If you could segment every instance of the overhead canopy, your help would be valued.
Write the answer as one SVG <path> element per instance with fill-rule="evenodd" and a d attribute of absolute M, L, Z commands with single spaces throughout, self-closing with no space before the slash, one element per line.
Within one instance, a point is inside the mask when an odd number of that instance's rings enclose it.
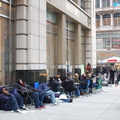
<path fill-rule="evenodd" d="M 110 57 L 112 58 L 108 58 L 107 61 L 109 63 L 120 62 L 120 58 L 118 57 Z"/>

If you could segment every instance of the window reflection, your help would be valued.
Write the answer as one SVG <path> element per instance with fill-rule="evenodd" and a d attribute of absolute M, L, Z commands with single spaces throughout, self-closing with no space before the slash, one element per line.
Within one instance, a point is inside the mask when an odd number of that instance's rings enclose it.
<path fill-rule="evenodd" d="M 9 16 L 9 5 L 5 3 L 1 2 L 0 3 L 0 7 L 1 5 L 0 10 L 0 14 L 7 15 L 5 16 Z"/>
<path fill-rule="evenodd" d="M 67 61 L 66 59 L 67 68 L 67 72 L 72 72 L 73 64 L 74 64 L 74 60 L 75 56 L 74 57 L 75 53 L 75 50 L 74 45 L 75 47 L 74 43 L 75 45 L 74 36 L 74 23 L 67 21 L 66 22 L 66 55 L 67 59 L 66 57 Z"/>

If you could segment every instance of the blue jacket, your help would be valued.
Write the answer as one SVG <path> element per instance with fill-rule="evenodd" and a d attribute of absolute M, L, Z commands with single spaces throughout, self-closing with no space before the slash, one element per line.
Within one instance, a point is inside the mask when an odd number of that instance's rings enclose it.
<path fill-rule="evenodd" d="M 45 94 L 49 89 L 50 91 L 50 89 L 47 84 L 48 83 L 41 83 L 39 86 L 38 90 L 39 88 L 39 90 L 44 92 Z"/>

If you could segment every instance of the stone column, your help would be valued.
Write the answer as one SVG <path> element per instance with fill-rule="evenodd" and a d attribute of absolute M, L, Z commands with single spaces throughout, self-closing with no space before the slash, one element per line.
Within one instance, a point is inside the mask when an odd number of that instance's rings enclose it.
<path fill-rule="evenodd" d="M 58 17 L 58 71 L 63 75 L 61 76 L 65 76 L 66 72 L 66 18 L 65 14 L 59 14 Z"/>
<path fill-rule="evenodd" d="M 102 0 L 100 0 L 100 9 L 102 6 Z"/>
<path fill-rule="evenodd" d="M 27 45 L 28 39 L 28 30 L 27 32 L 28 28 L 27 30 L 28 24 L 28 20 L 27 22 L 28 17 L 27 13 L 28 5 L 27 0 L 17 0 L 16 11 L 17 12 L 16 15 L 16 70 L 26 70 L 27 68 L 27 64 L 25 64 L 29 61 L 27 61 L 28 57 L 27 58 L 28 54 L 28 49 Z"/>
<path fill-rule="evenodd" d="M 91 37 L 91 31 L 90 30 L 86 30 L 86 44 L 85 42 L 86 46 L 86 66 L 88 62 L 89 63 L 91 64 L 92 60 L 92 56 L 91 51 L 92 53 L 91 42 L 92 42 Z"/>
<path fill-rule="evenodd" d="M 111 12 L 111 26 L 113 26 L 113 14 Z"/>
<path fill-rule="evenodd" d="M 82 52 L 81 47 L 81 25 L 80 24 L 76 24 L 75 27 L 75 72 L 79 72 L 77 73 L 81 74 L 80 65 L 81 63 L 81 58 L 82 54 L 81 50 Z"/>
<path fill-rule="evenodd" d="M 103 26 L 103 17 L 104 16 L 100 15 L 100 26 Z"/>
<path fill-rule="evenodd" d="M 90 16 L 91 14 L 91 0 L 84 0 L 85 4 L 85 10 Z"/>
<path fill-rule="evenodd" d="M 113 7 L 113 2 L 112 4 L 113 0 L 110 0 L 110 7 Z"/>

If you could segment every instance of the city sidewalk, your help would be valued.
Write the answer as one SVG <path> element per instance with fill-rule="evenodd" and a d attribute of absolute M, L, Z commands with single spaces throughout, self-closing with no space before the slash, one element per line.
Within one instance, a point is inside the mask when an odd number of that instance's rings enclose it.
<path fill-rule="evenodd" d="M 39 110 L 35 110 L 34 107 L 35 106 L 30 106 L 31 110 L 27 112 L 21 114 L 7 111 L 8 112 L 2 111 L 0 111 L 0 120 L 120 120 L 120 85 L 117 87 L 114 86 L 110 87 L 103 87 L 103 91 L 101 93 L 97 93 L 91 96 L 82 98 L 82 97 L 74 99 L 73 103 L 60 103 L 60 105 L 58 106 L 52 106 L 49 104 L 46 105 L 46 109 Z"/>

